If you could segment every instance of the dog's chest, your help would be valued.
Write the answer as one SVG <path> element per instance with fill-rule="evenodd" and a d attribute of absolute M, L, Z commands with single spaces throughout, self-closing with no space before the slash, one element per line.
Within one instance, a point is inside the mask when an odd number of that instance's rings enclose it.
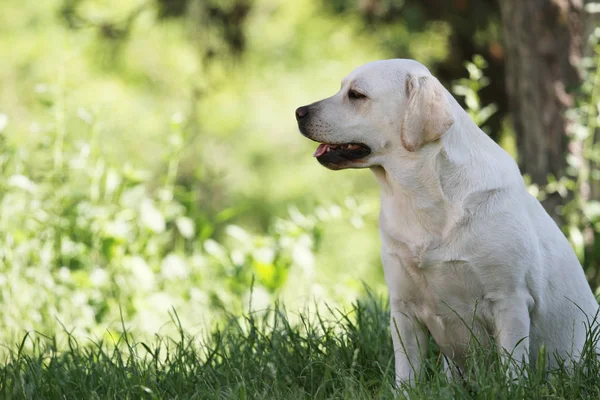
<path fill-rule="evenodd" d="M 441 261 L 433 264 L 406 267 L 414 270 L 406 275 L 408 283 L 405 287 L 413 287 L 407 293 L 411 300 L 407 302 L 413 315 L 426 326 L 428 330 L 445 354 L 461 364 L 471 340 L 471 335 L 475 334 L 483 345 L 487 344 L 488 333 L 492 332 L 492 322 L 490 306 L 484 295 L 484 286 L 470 264 L 464 261 Z"/>
<path fill-rule="evenodd" d="M 469 262 L 462 260 L 442 260 L 423 262 L 413 258 L 391 268 L 404 268 L 404 282 L 396 282 L 403 292 L 402 297 L 406 297 L 413 308 L 413 312 L 423 320 L 429 320 L 433 317 L 440 318 L 445 321 L 455 318 L 471 318 L 478 307 L 485 307 L 484 301 L 485 285 L 481 282 L 476 270 Z M 426 257 L 421 256 L 420 260 Z"/>
<path fill-rule="evenodd" d="M 397 240 L 382 230 L 382 252 L 387 253 L 383 258 L 391 297 L 397 299 L 400 307 L 406 307 L 408 312 L 416 316 L 419 321 L 424 324 L 445 353 L 460 358 L 465 351 L 472 331 L 481 338 L 486 337 L 484 331 L 490 331 L 491 321 L 490 307 L 484 297 L 485 285 L 474 266 L 466 259 L 458 259 L 449 256 L 450 251 L 433 243 L 415 243 L 411 245 Z"/>

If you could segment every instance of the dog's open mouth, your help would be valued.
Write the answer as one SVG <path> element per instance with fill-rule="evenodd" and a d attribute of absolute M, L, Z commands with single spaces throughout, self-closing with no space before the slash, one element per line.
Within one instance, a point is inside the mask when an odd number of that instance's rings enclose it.
<path fill-rule="evenodd" d="M 337 164 L 349 161 L 356 161 L 370 154 L 371 150 L 369 147 L 363 144 L 357 143 L 335 144 L 321 143 L 318 147 L 313 155 L 322 165 Z"/>

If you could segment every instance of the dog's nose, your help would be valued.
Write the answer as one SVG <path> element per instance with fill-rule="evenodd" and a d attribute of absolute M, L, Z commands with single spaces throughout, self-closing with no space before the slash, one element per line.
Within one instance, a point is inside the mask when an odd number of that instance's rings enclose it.
<path fill-rule="evenodd" d="M 298 108 L 297 108 L 295 112 L 296 118 L 298 120 L 305 117 L 308 113 L 308 108 L 307 106 L 303 106 Z"/>

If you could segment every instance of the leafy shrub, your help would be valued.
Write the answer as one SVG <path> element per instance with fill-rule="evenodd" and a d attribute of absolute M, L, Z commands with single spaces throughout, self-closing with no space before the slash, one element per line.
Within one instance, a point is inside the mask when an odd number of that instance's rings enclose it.
<path fill-rule="evenodd" d="M 292 208 L 288 219 L 278 219 L 264 234 L 254 234 L 238 226 L 224 223 L 225 234 L 219 242 L 205 232 L 215 232 L 203 216 L 183 206 L 191 193 L 176 184 L 180 135 L 174 123 L 172 146 L 164 175 L 154 176 L 127 164 L 112 164 L 101 156 L 90 141 L 50 143 L 55 151 L 47 169 L 32 160 L 46 153 L 47 149 L 29 152 L 20 151 L 3 140 L 0 144 L 0 243 L 2 263 L 0 269 L 0 302 L 8 306 L 0 308 L 0 323 L 13 331 L 2 335 L 21 335 L 24 329 L 45 330 L 59 322 L 81 334 L 101 334 L 108 325 L 123 318 L 140 332 L 155 333 L 168 319 L 168 312 L 175 306 L 184 322 L 192 324 L 208 321 L 217 309 L 240 309 L 249 303 L 250 289 L 254 283 L 254 296 L 264 305 L 284 286 L 290 268 L 311 269 L 315 266 L 313 252 L 320 238 L 320 226 L 323 222 L 352 217 L 350 208 L 334 206 L 317 208 L 316 215 L 305 215 Z"/>

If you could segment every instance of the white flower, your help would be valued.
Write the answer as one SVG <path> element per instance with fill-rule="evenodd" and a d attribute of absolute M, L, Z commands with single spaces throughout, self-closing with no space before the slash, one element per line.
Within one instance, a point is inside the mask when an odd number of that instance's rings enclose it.
<path fill-rule="evenodd" d="M 105 284 L 108 280 L 109 277 L 107 272 L 104 269 L 100 268 L 96 268 L 89 274 L 89 279 L 93 286 L 101 286 Z"/>
<path fill-rule="evenodd" d="M 330 207 L 329 212 L 331 216 L 335 219 L 340 218 L 342 215 L 342 210 L 339 206 L 335 205 L 334 205 Z"/>
<path fill-rule="evenodd" d="M 114 221 L 109 221 L 104 225 L 103 229 L 104 233 L 109 237 L 117 239 L 126 239 L 129 232 L 129 225 L 126 221 L 120 220 Z"/>
<path fill-rule="evenodd" d="M 245 260 L 245 256 L 244 252 L 241 251 L 236 249 L 237 250 L 233 250 L 230 255 L 232 261 L 234 265 L 241 265 L 243 264 Z"/>
<path fill-rule="evenodd" d="M 172 115 L 171 120 L 172 123 L 178 125 L 182 124 L 185 120 L 185 115 L 181 112 L 177 112 Z"/>
<path fill-rule="evenodd" d="M 175 254 L 171 253 L 164 258 L 161 264 L 161 273 L 165 278 L 169 280 L 176 279 L 186 279 L 189 275 L 189 269 L 187 265 L 183 259 L 179 256 Z"/>
<path fill-rule="evenodd" d="M 115 170 L 111 168 L 108 172 L 106 176 L 106 187 L 105 189 L 108 195 L 114 193 L 121 183 L 121 177 Z"/>
<path fill-rule="evenodd" d="M 251 311 L 257 311 L 264 310 L 268 308 L 271 302 L 271 297 L 269 293 L 265 289 L 260 286 L 254 286 L 251 292 L 246 293 L 248 303 L 251 302 Z"/>
<path fill-rule="evenodd" d="M 165 220 L 159 209 L 155 206 L 152 200 L 146 198 L 142 202 L 140 210 L 140 214 L 142 225 L 148 228 L 156 233 L 160 233 L 164 231 L 166 226 Z"/>
<path fill-rule="evenodd" d="M 58 276 L 60 280 L 65 281 L 69 281 L 71 278 L 71 273 L 69 269 L 63 266 L 64 267 L 60 267 L 58 271 Z"/>
<path fill-rule="evenodd" d="M 261 248 L 259 248 L 254 250 L 253 254 L 253 258 L 257 261 L 261 263 L 268 264 L 272 264 L 275 258 L 275 253 L 274 249 L 265 247 Z"/>
<path fill-rule="evenodd" d="M 212 239 L 207 239 L 204 243 L 204 248 L 207 253 L 212 256 L 216 258 L 222 259 L 226 257 L 226 253 L 222 246 L 219 243 Z"/>
<path fill-rule="evenodd" d="M 88 298 L 85 292 L 81 291 L 78 291 L 72 296 L 70 301 L 73 306 L 78 307 L 86 305 L 88 301 Z"/>
<path fill-rule="evenodd" d="M 230 236 L 244 243 L 250 240 L 250 237 L 246 231 L 240 227 L 232 224 L 233 225 L 228 225 L 226 228 L 226 233 Z"/>
<path fill-rule="evenodd" d="M 150 268 L 145 261 L 145 260 L 138 256 L 132 257 L 126 257 L 123 262 L 131 271 L 136 284 L 140 288 L 148 290 L 153 288 L 155 280 L 154 275 Z"/>
<path fill-rule="evenodd" d="M 328 211 L 328 210 L 321 206 L 320 206 L 315 209 L 315 214 L 320 221 L 326 221 L 330 219 L 330 215 Z"/>
<path fill-rule="evenodd" d="M 137 186 L 124 190 L 120 197 L 120 205 L 125 208 L 137 209 L 141 202 L 145 200 L 147 195 L 146 188 L 142 185 L 137 185 Z"/>
<path fill-rule="evenodd" d="M 190 290 L 190 297 L 192 301 L 192 302 L 199 303 L 203 305 L 205 305 L 209 304 L 210 300 L 210 299 L 209 295 L 205 292 L 193 286 Z"/>
<path fill-rule="evenodd" d="M 169 294 L 162 292 L 158 292 L 151 295 L 147 298 L 147 303 L 150 309 L 158 313 L 164 314 L 168 314 L 175 305 L 176 307 L 176 301 Z M 163 323 L 165 321 L 159 321 Z"/>
<path fill-rule="evenodd" d="M 94 121 L 94 116 L 86 109 L 82 107 L 78 107 L 77 114 L 80 119 L 89 125 L 92 125 Z"/>
<path fill-rule="evenodd" d="M 28 192 L 33 193 L 37 190 L 37 185 L 27 177 L 23 175 L 14 175 L 9 178 L 8 183 L 10 186 L 18 188 Z"/>
<path fill-rule="evenodd" d="M 0 133 L 3 131 L 8 123 L 8 117 L 4 114 L 0 113 Z"/>
<path fill-rule="evenodd" d="M 176 225 L 179 231 L 183 237 L 189 239 L 193 238 L 195 232 L 195 228 L 193 220 L 187 217 L 178 217 L 176 220 Z"/>
<path fill-rule="evenodd" d="M 315 259 L 312 250 L 312 242 L 311 238 L 307 235 L 302 235 L 299 239 L 294 247 L 292 252 L 292 256 L 294 263 L 304 270 L 306 273 L 311 274 L 314 268 L 315 263 Z"/>

